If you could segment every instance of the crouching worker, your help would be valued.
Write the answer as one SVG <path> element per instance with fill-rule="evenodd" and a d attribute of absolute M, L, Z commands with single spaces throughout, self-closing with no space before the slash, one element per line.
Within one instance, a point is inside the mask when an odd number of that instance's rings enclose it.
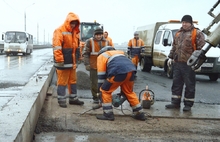
<path fill-rule="evenodd" d="M 138 120 L 142 120 L 142 121 L 146 120 L 145 114 L 143 113 L 142 106 L 141 106 L 137 96 L 133 90 L 136 68 L 135 67 L 129 59 L 125 56 L 123 51 L 115 50 L 116 49 L 110 46 L 106 46 L 101 49 L 98 54 L 97 63 L 98 84 L 99 92 L 101 99 L 103 111 L 103 115 L 96 115 L 97 119 L 105 120 L 109 120 L 113 121 L 114 120 L 114 116 L 112 104 L 112 92 L 116 90 L 120 86 L 121 90 L 125 95 L 132 108 L 133 112 L 133 118 Z"/>

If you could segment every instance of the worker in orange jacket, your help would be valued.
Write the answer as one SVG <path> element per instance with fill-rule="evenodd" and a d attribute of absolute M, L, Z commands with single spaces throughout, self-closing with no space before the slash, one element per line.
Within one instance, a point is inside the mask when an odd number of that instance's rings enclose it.
<path fill-rule="evenodd" d="M 114 45 L 112 40 L 113 39 L 108 36 L 108 32 L 106 30 L 103 35 L 105 39 L 107 39 L 110 43 L 113 48 L 114 46 Z"/>
<path fill-rule="evenodd" d="M 66 19 L 62 25 L 54 31 L 53 36 L 53 46 L 54 64 L 55 68 L 56 66 L 57 80 L 57 95 L 59 106 L 62 107 L 66 108 L 67 107 L 66 102 L 66 88 L 68 85 L 69 97 L 69 104 L 74 105 L 83 105 L 84 103 L 85 102 L 79 100 L 77 96 L 77 91 L 76 80 L 77 82 L 76 73 L 76 50 L 79 46 L 79 25 L 80 21 L 78 16 L 71 12 L 67 15 Z"/>
<path fill-rule="evenodd" d="M 84 49 L 83 57 L 85 68 L 86 66 L 86 70 L 90 71 L 90 77 L 91 87 L 91 91 L 93 98 L 93 103 L 99 104 L 99 99 L 97 95 L 98 91 L 98 85 L 97 87 L 98 82 L 97 71 L 97 58 L 99 50 L 106 46 L 112 46 L 110 42 L 103 37 L 103 29 L 102 29 L 98 27 L 94 32 L 93 38 L 91 38 L 86 41 L 86 45 Z"/>
<path fill-rule="evenodd" d="M 134 82 L 134 77 L 136 70 L 135 66 L 132 63 L 124 54 L 124 52 L 119 50 L 115 50 L 114 47 L 108 46 L 106 46 L 100 50 L 98 55 L 97 62 L 98 83 L 99 91 L 102 93 L 99 93 L 102 99 L 103 115 L 96 115 L 97 119 L 105 120 L 109 120 L 113 121 L 114 117 L 112 105 L 112 92 L 116 90 L 120 86 L 121 90 L 126 97 L 132 108 L 133 112 L 133 118 L 144 121 L 146 119 L 142 109 L 142 107 L 137 97 L 137 96 L 133 90 Z"/>
<path fill-rule="evenodd" d="M 134 32 L 134 38 L 130 39 L 128 43 L 128 56 L 131 58 L 132 62 L 136 67 L 136 70 L 138 65 L 140 55 L 141 49 L 144 45 L 144 44 L 143 40 L 139 38 L 139 34 L 136 30 L 136 32 Z"/>

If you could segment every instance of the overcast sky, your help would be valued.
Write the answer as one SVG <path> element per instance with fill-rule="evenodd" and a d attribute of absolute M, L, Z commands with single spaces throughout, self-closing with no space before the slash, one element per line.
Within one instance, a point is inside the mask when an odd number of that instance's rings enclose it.
<path fill-rule="evenodd" d="M 0 26 L 0 32 L 4 32 L 8 30 L 24 30 L 24 13 L 26 13 L 26 28 L 29 33 L 33 34 L 34 37 L 37 38 L 37 30 L 39 33 L 39 40 L 42 41 L 44 40 L 44 32 L 46 41 L 51 40 L 54 29 L 60 26 L 64 21 L 66 17 L 69 12 L 73 12 L 79 15 L 80 21 L 91 22 L 95 20 L 99 23 L 104 24 L 104 30 L 108 31 L 110 36 L 113 40 L 114 43 L 119 43 L 126 42 L 133 37 L 134 30 L 139 26 L 150 24 L 157 22 L 167 21 L 172 19 L 181 20 L 183 15 L 188 14 L 192 16 L 194 20 L 198 20 L 200 25 L 208 26 L 212 19 L 207 13 L 213 6 L 218 0 L 107 0 L 39 0 L 0 0 L 0 8 L 1 10 L 0 15 L 1 19 Z M 215 15 L 220 12 L 220 4 L 214 11 Z M 37 29 L 37 25 L 39 25 L 39 32 Z"/>

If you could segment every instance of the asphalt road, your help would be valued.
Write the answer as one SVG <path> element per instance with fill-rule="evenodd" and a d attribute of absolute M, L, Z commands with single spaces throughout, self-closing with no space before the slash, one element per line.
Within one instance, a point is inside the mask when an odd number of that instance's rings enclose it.
<path fill-rule="evenodd" d="M 108 122 L 102 123 L 96 120 L 94 116 L 85 115 L 84 117 L 79 117 L 77 116 L 75 120 L 74 117 L 76 115 L 71 112 L 67 115 L 68 120 L 73 120 L 73 125 L 78 124 L 78 127 L 66 127 L 67 131 L 72 129 L 70 128 L 78 128 L 69 135 L 66 131 L 62 135 L 66 136 L 65 138 L 73 139 L 69 136 L 73 136 L 73 132 L 80 141 L 85 140 L 84 134 L 92 134 L 93 139 L 102 138 L 102 142 L 106 140 L 105 136 L 109 134 L 109 140 L 113 137 L 118 135 L 119 138 L 116 137 L 113 141 L 121 141 L 125 140 L 138 141 L 145 141 L 146 138 L 157 141 L 161 141 L 161 137 L 166 139 L 164 140 L 172 140 L 176 141 L 183 140 L 181 141 L 189 140 L 194 136 L 196 141 L 202 138 L 207 140 L 212 138 L 206 138 L 208 135 L 213 134 L 213 136 L 217 136 L 219 132 L 215 131 L 219 125 L 219 121 L 210 121 L 212 120 L 203 121 L 195 120 L 169 119 L 165 121 L 164 119 L 149 119 L 146 123 L 138 122 L 135 121 L 135 125 L 130 125 L 134 123 L 133 119 L 126 117 L 117 117 L 117 121 L 114 121 L 114 123 Z M 42 49 L 36 50 L 29 56 L 24 56 L 20 55 L 16 56 L 10 56 L 0 55 L 0 78 L 1 76 L 0 85 L 0 90 L 10 90 L 16 88 L 16 86 L 19 91 L 19 86 L 22 86 L 26 84 L 31 76 L 48 60 L 52 57 L 52 49 L 48 48 L 49 49 Z M 156 101 L 170 102 L 172 80 L 167 78 L 165 74 L 162 69 L 156 68 L 152 68 L 151 73 L 141 72 L 139 68 L 135 82 L 134 90 L 137 94 L 148 85 L 150 89 L 154 91 Z M 219 90 L 220 81 L 210 82 L 208 77 L 201 75 L 197 75 L 196 98 L 196 103 L 204 103 L 219 104 Z M 85 93 L 81 90 L 79 90 L 79 97 L 85 98 L 91 97 L 91 95 L 84 95 L 90 93 Z M 45 133 L 46 137 L 52 138 L 55 135 L 63 141 L 64 139 L 59 135 L 52 133 L 52 135 Z M 79 64 L 77 71 L 83 71 L 87 73 L 84 68 L 84 64 Z M 64 123 L 62 120 L 61 125 L 65 124 L 71 121 L 66 121 L 63 116 Z M 151 135 L 155 134 L 158 133 L 158 137 L 153 137 L 154 139 L 151 138 Z M 186 124 L 192 124 L 190 128 L 186 129 Z M 115 130 L 109 126 L 118 126 L 116 130 Z M 184 132 L 187 137 L 183 138 L 182 133 L 180 132 Z M 178 135 L 178 137 L 174 139 L 172 138 L 174 135 Z M 63 111 L 62 108 L 53 108 L 55 109 Z M 56 100 L 55 102 L 55 106 L 58 107 Z M 86 92 L 91 92 L 87 88 Z M 100 133 L 104 131 L 106 135 Z M 206 128 L 206 131 L 203 131 L 203 128 Z M 193 136 L 191 132 L 196 133 Z M 57 123 L 60 121 L 55 119 Z M 49 125 L 44 125 L 48 127 L 49 129 Z M 49 121 L 51 119 L 45 119 Z M 53 124 L 53 121 L 49 122 Z M 130 128 L 133 128 L 132 132 Z M 88 119 L 90 121 L 88 124 Z M 51 116 L 50 114 L 47 115 Z"/>
<path fill-rule="evenodd" d="M 47 48 L 45 49 L 41 49 L 35 50 L 31 55 L 23 56 L 22 55 L 12 56 L 0 55 L 0 76 L 1 80 L 0 81 L 1 85 L 0 86 L 0 90 L 3 88 L 7 88 L 11 87 L 22 86 L 26 84 L 31 76 L 41 67 L 43 63 L 52 57 L 52 48 Z M 137 78 L 136 78 L 134 90 L 137 94 L 148 85 L 150 89 L 154 91 L 156 100 L 163 101 L 170 101 L 171 91 L 172 79 L 168 79 L 162 69 L 153 67 L 151 73 L 143 72 L 138 68 Z M 195 102 L 200 103 L 216 104 L 220 104 L 220 100 L 215 98 L 219 98 L 220 92 L 220 78 L 216 81 L 209 81 L 208 76 L 202 75 L 196 75 L 196 95 Z M 80 64 L 77 70 L 86 72 L 83 64 Z M 90 97 L 88 96 L 83 96 L 80 94 L 83 97 Z"/>
<path fill-rule="evenodd" d="M 144 72 L 138 71 L 138 75 L 135 86 L 138 88 L 139 84 L 143 84 L 140 82 L 143 82 L 144 84 L 148 84 L 150 89 L 154 90 L 156 98 L 156 100 L 165 101 L 169 100 L 170 102 L 171 93 L 172 79 L 167 78 L 166 75 L 162 69 L 158 68 L 155 67 L 154 69 L 153 67 L 151 73 Z M 220 100 L 218 99 L 220 94 L 220 79 L 219 79 L 216 81 L 210 81 L 208 76 L 202 75 L 196 75 L 196 93 L 195 102 L 198 103 L 216 104 L 220 104 Z"/>
<path fill-rule="evenodd" d="M 32 54 L 30 55 L 24 56 L 21 54 L 16 55 L 18 56 L 9 56 L 3 55 L 5 54 L 0 55 L 0 80 L 0 91 L 1 89 L 14 88 L 20 86 L 24 86 L 29 80 L 36 71 L 48 60 L 52 57 L 52 50 L 51 48 L 48 48 L 44 49 L 34 50 Z"/>

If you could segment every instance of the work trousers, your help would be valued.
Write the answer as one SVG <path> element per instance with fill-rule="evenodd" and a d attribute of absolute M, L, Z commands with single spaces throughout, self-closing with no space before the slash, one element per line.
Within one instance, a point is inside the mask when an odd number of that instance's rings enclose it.
<path fill-rule="evenodd" d="M 93 101 L 95 99 L 98 99 L 97 95 L 98 91 L 98 82 L 97 69 L 90 69 L 90 80 L 91 92 L 93 97 Z"/>
<path fill-rule="evenodd" d="M 191 67 L 186 64 L 188 63 L 180 62 L 175 62 L 173 65 L 173 77 L 172 92 L 172 103 L 175 104 L 180 105 L 181 101 L 182 94 L 184 85 L 185 83 L 184 101 L 184 105 L 186 105 L 192 107 L 194 103 L 195 93 L 195 85 L 196 81 L 195 77 L 195 73 L 191 68 Z"/>
<path fill-rule="evenodd" d="M 140 56 L 136 55 L 132 57 L 132 62 L 135 66 L 136 68 L 136 70 L 139 62 L 139 57 Z"/>
<path fill-rule="evenodd" d="M 77 99 L 77 89 L 76 82 L 77 78 L 76 73 L 76 69 L 72 69 L 58 70 L 58 69 L 56 70 L 57 76 L 57 90 L 58 100 L 62 101 L 66 101 L 66 88 L 68 85 L 68 92 L 70 96 L 69 97 L 70 101 L 71 99 L 73 100 Z"/>
<path fill-rule="evenodd" d="M 133 112 L 137 112 L 143 109 L 142 108 L 140 104 L 140 103 L 136 94 L 133 90 L 134 82 L 134 72 L 128 72 L 130 73 L 120 74 L 116 75 L 106 79 L 102 85 L 100 89 L 100 90 L 102 93 L 102 101 L 103 111 L 107 113 L 112 111 L 112 92 L 114 91 L 119 87 L 121 88 L 121 92 L 125 95 L 133 110 Z"/>

